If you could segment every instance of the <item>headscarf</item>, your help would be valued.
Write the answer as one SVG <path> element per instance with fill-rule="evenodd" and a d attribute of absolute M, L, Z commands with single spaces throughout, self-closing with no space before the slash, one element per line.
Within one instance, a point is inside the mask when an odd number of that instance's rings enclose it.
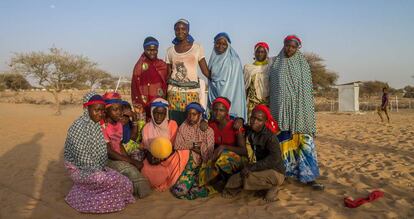
<path fill-rule="evenodd" d="M 122 102 L 121 95 L 119 93 L 115 92 L 106 92 L 103 96 L 103 98 L 105 102 L 105 106 L 106 108 L 112 106 L 114 104 L 122 104 Z"/>
<path fill-rule="evenodd" d="M 97 170 L 102 170 L 106 164 L 108 158 L 106 142 L 99 122 L 95 122 L 91 120 L 87 108 L 84 108 L 84 112 L 82 116 L 77 119 L 69 128 L 64 148 L 64 160 L 71 163 L 77 167 L 82 173 L 87 174 Z M 94 92 L 90 92 L 84 96 L 83 101 L 84 104 L 91 102 L 99 96 L 99 95 Z"/>
<path fill-rule="evenodd" d="M 258 104 L 260 105 L 256 105 L 252 112 L 259 111 L 263 112 L 266 116 L 267 117 L 267 121 L 265 123 L 266 128 L 268 128 L 271 132 L 276 134 L 280 132 L 277 122 L 277 120 L 276 122 L 271 114 L 270 110 L 267 106 L 263 104 Z"/>
<path fill-rule="evenodd" d="M 159 43 L 157 39 L 151 36 L 147 37 L 144 41 L 143 46 L 144 50 L 147 46 L 153 45 L 158 47 L 159 45 Z"/>
<path fill-rule="evenodd" d="M 190 31 L 190 24 L 188 20 L 184 19 L 179 19 L 174 25 L 174 29 L 178 23 L 182 23 L 186 25 L 188 32 Z M 193 43 L 194 42 L 194 38 L 188 33 L 187 40 L 189 43 Z M 177 38 L 177 37 L 171 42 L 175 45 L 179 44 L 180 42 Z"/>
<path fill-rule="evenodd" d="M 227 99 L 223 97 L 220 97 L 216 98 L 212 103 L 212 108 L 211 106 L 212 110 L 216 104 L 219 103 L 223 104 L 227 111 L 227 115 L 226 118 L 229 119 L 230 119 L 229 110 L 230 112 L 231 106 L 231 102 Z"/>
<path fill-rule="evenodd" d="M 270 105 L 271 112 L 273 116 L 278 122 L 279 127 L 281 131 L 291 131 L 293 134 L 298 133 L 314 135 L 316 131 L 316 123 L 313 98 L 312 76 L 309 65 L 304 56 L 299 50 L 291 57 L 286 57 L 283 48 L 277 57 L 276 55 L 270 68 L 269 81 Z"/>
<path fill-rule="evenodd" d="M 143 132 L 143 141 L 144 147 L 149 147 L 149 146 L 154 139 L 158 137 L 166 137 L 170 139 L 171 139 L 170 132 L 168 124 L 169 124 L 169 117 L 168 106 L 169 106 L 168 102 L 164 99 L 160 98 L 155 98 L 152 102 L 150 106 L 151 116 L 151 121 L 145 125 Z M 157 124 L 153 116 L 153 110 L 158 107 L 161 107 L 166 109 L 166 115 L 165 119 L 160 123 L 162 124 Z"/>
<path fill-rule="evenodd" d="M 105 104 L 104 99 L 99 95 L 98 94 L 91 96 L 86 102 L 84 101 L 83 107 L 85 108 L 91 105 L 96 104 Z"/>
<path fill-rule="evenodd" d="M 261 47 L 265 49 L 267 56 L 269 55 L 269 47 L 267 43 L 265 42 L 259 42 L 255 45 L 254 50 L 255 53 L 257 49 Z M 259 66 L 263 65 L 267 65 L 268 63 L 268 59 L 267 57 L 264 61 L 261 61 L 255 60 L 256 61 L 252 64 L 256 65 L 260 65 Z"/>
<path fill-rule="evenodd" d="M 302 42 L 300 38 L 295 35 L 287 35 L 289 36 L 285 37 L 284 41 L 285 45 L 286 43 L 292 41 L 296 42 L 296 44 L 297 44 L 299 48 L 301 48 Z"/>
<path fill-rule="evenodd" d="M 247 121 L 247 115 L 245 91 L 243 72 L 241 61 L 236 51 L 232 48 L 228 34 L 224 33 L 220 33 L 215 37 L 215 41 L 221 38 L 228 40 L 228 47 L 225 52 L 221 54 L 217 54 L 215 50 L 213 49 L 208 65 L 211 72 L 211 80 L 209 80 L 208 105 L 211 109 L 211 103 L 219 96 L 227 97 L 235 107 L 230 110 L 230 115 L 234 117 L 240 117 Z"/>
<path fill-rule="evenodd" d="M 196 102 L 191 102 L 193 103 L 188 104 L 185 109 L 186 114 L 190 109 L 194 109 L 198 112 L 201 113 L 203 119 L 207 120 L 207 115 L 205 109 L 201 106 L 202 105 Z"/>
<path fill-rule="evenodd" d="M 231 44 L 231 42 L 230 38 L 228 34 L 224 32 L 220 32 L 222 33 L 218 33 L 214 38 L 214 43 L 218 40 L 222 38 L 225 38 L 228 43 Z"/>
<path fill-rule="evenodd" d="M 193 159 L 197 165 L 203 162 L 205 163 L 211 159 L 214 151 L 214 131 L 210 127 L 205 131 L 200 130 L 200 123 L 205 117 L 205 109 L 198 103 L 194 102 L 189 104 L 186 108 L 186 112 L 191 109 L 194 109 L 203 114 L 203 117 L 200 118 L 197 124 L 192 125 L 188 124 L 187 120 L 182 123 L 178 131 L 177 136 L 175 140 L 174 149 L 179 150 L 191 150 L 193 146 L 192 143 L 195 142 L 201 142 L 200 148 L 201 152 L 201 156 L 193 151 L 192 153 Z"/>

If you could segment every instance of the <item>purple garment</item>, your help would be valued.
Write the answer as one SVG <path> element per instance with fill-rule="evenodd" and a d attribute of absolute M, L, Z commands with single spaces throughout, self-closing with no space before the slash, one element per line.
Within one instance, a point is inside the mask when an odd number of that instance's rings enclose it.
<path fill-rule="evenodd" d="M 123 210 L 127 204 L 135 202 L 133 195 L 133 186 L 131 181 L 125 176 L 107 167 L 102 170 L 93 172 L 87 175 L 82 175 L 78 168 L 69 162 L 65 162 L 65 165 L 74 184 L 68 195 L 66 196 L 65 200 L 71 207 L 80 212 L 85 213 L 108 213 Z"/>
<path fill-rule="evenodd" d="M 388 94 L 384 93 L 382 96 L 382 105 L 380 106 L 384 107 L 388 102 Z"/>

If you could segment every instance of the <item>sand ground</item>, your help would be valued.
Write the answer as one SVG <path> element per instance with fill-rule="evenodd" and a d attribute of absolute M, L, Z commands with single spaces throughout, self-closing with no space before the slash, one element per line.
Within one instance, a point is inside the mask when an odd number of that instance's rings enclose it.
<path fill-rule="evenodd" d="M 316 140 L 321 172 L 320 181 L 326 185 L 326 190 L 322 192 L 315 191 L 292 180 L 285 183 L 279 194 L 279 201 L 269 204 L 244 192 L 234 200 L 227 200 L 217 196 L 192 201 L 178 200 L 168 193 L 154 193 L 149 197 L 130 205 L 122 212 L 105 215 L 88 215 L 77 213 L 65 203 L 64 198 L 72 184 L 63 166 L 63 147 L 68 127 L 82 113 L 81 106 L 65 105 L 61 116 L 53 116 L 53 105 L 37 105 L 0 103 L 0 218 L 166 218 L 345 218 L 414 218 L 414 111 L 402 111 L 391 114 L 392 124 L 380 123 L 378 116 L 372 112 L 360 115 L 318 113 L 318 135 Z M 354 209 L 344 208 L 343 198 L 347 196 L 359 197 L 366 196 L 372 189 L 382 189 L 386 197 Z"/>

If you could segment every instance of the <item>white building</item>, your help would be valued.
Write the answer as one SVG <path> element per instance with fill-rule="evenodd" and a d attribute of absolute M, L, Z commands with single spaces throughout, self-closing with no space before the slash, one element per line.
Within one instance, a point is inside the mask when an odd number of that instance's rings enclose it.
<path fill-rule="evenodd" d="M 339 105 L 338 110 L 340 112 L 358 112 L 359 110 L 359 87 L 360 81 L 355 81 L 357 82 L 352 82 L 344 84 L 336 85 L 336 87 L 338 90 L 338 101 Z"/>

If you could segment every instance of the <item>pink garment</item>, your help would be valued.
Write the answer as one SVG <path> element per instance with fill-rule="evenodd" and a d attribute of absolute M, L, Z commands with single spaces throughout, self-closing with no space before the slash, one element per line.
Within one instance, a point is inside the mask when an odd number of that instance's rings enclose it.
<path fill-rule="evenodd" d="M 141 172 L 149 181 L 154 190 L 162 192 L 167 190 L 176 183 L 181 174 L 184 170 L 189 159 L 189 150 L 181 150 L 175 152 L 166 160 L 157 165 L 151 165 L 146 158 L 144 161 L 143 166 Z"/>
<path fill-rule="evenodd" d="M 142 144 L 145 149 L 149 150 L 150 145 L 153 140 L 158 137 L 164 137 L 169 138 L 172 143 L 174 143 L 178 128 L 178 127 L 177 123 L 173 120 L 167 120 L 167 118 L 166 118 L 163 123 L 162 123 L 158 126 L 152 121 L 146 124 L 145 125 L 142 131 Z"/>
<path fill-rule="evenodd" d="M 83 175 L 79 169 L 70 162 L 65 162 L 65 165 L 74 184 L 68 195 L 66 196 L 65 200 L 71 207 L 80 212 L 85 213 L 107 213 L 119 211 L 124 209 L 126 205 L 135 202 L 133 195 L 133 187 L 131 181 L 125 176 L 111 169 L 106 167 L 102 170 L 93 172 L 88 175 Z"/>
<path fill-rule="evenodd" d="M 191 126 L 185 121 L 179 128 L 177 136 L 175 140 L 174 149 L 177 150 L 191 150 L 193 147 L 193 142 L 201 142 L 200 149 L 201 155 L 193 151 L 192 150 L 192 154 L 194 161 L 196 165 L 200 165 L 202 162 L 206 162 L 212 158 L 214 151 L 214 133 L 213 129 L 209 127 L 206 131 L 201 131 L 200 127 L 200 123 Z"/>
<path fill-rule="evenodd" d="M 105 123 L 103 128 L 104 136 L 104 137 L 108 144 L 109 143 L 110 143 L 112 150 L 116 151 L 117 153 L 122 154 L 121 151 L 121 144 L 123 133 L 123 127 L 121 122 L 116 122 L 115 124 L 107 123 Z"/>

